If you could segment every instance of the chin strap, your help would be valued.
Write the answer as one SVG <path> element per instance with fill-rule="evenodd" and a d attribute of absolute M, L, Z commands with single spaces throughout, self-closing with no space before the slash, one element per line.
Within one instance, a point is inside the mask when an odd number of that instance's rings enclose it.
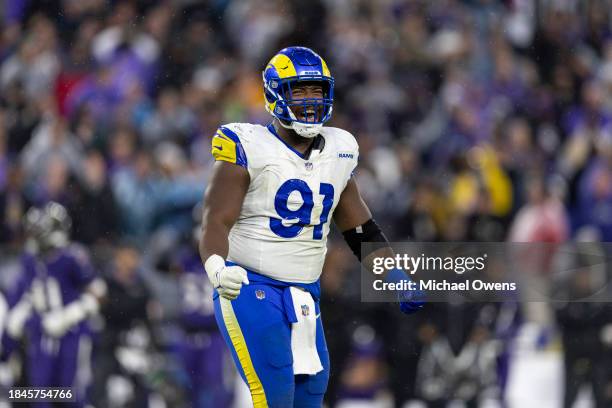
<path fill-rule="evenodd" d="M 308 124 L 296 122 L 294 121 L 289 124 L 284 123 L 282 120 L 278 120 L 282 127 L 287 129 L 292 130 L 300 136 L 307 138 L 313 138 L 319 135 L 323 124 Z"/>
<path fill-rule="evenodd" d="M 293 122 L 292 129 L 299 135 L 306 138 L 313 138 L 319 135 L 323 124 L 305 124 L 301 123 Z"/>
<path fill-rule="evenodd" d="M 313 138 L 319 135 L 321 129 L 324 123 L 316 124 L 303 123 L 297 122 L 297 118 L 293 112 L 289 107 L 288 112 L 292 121 L 286 125 L 283 120 L 279 119 L 278 121 L 284 128 L 292 130 L 296 132 L 300 136 L 306 138 Z"/>

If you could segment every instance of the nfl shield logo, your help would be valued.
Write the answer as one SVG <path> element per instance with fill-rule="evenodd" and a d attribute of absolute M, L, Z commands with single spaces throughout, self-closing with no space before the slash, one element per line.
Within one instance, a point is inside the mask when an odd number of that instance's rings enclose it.
<path fill-rule="evenodd" d="M 313 169 L 313 163 L 311 162 L 306 162 L 305 165 L 306 170 L 308 171 L 312 171 Z"/>
<path fill-rule="evenodd" d="M 255 293 L 257 299 L 261 300 L 265 298 L 265 292 L 262 290 L 256 290 Z"/>
<path fill-rule="evenodd" d="M 308 316 L 309 314 L 309 306 L 307 305 L 301 305 L 301 309 L 303 317 L 304 316 Z"/>

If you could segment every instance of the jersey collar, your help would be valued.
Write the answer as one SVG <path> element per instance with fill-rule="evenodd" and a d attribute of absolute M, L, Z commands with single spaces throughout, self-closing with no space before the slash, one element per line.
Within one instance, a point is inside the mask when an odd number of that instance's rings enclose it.
<path fill-rule="evenodd" d="M 304 160 L 308 160 L 311 154 L 312 150 L 317 149 L 322 151 L 325 144 L 325 140 L 322 135 L 318 135 L 305 153 L 303 154 L 291 146 L 284 140 L 279 136 L 272 122 L 267 125 L 267 129 L 280 141 L 290 150 Z"/>

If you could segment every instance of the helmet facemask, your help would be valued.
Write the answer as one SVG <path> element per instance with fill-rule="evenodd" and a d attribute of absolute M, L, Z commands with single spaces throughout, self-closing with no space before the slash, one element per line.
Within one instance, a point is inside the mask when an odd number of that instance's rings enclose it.
<path fill-rule="evenodd" d="M 312 76 L 314 77 L 302 78 L 291 77 L 280 80 L 273 80 L 266 84 L 267 85 L 265 91 L 268 101 L 276 100 L 272 114 L 279 119 L 279 121 L 283 127 L 294 130 L 297 134 L 303 137 L 310 138 L 316 137 L 324 123 L 330 119 L 332 113 L 333 95 L 333 78 L 318 76 Z M 298 86 L 312 84 L 320 85 L 322 89 L 322 97 L 295 98 L 294 91 Z"/>
<path fill-rule="evenodd" d="M 24 227 L 27 237 L 26 246 L 31 252 L 39 254 L 45 254 L 64 247 L 69 244 L 69 240 L 71 225 L 71 220 L 65 208 L 61 205 L 54 202 L 50 202 L 42 209 L 32 207 L 26 214 L 24 218 Z"/>

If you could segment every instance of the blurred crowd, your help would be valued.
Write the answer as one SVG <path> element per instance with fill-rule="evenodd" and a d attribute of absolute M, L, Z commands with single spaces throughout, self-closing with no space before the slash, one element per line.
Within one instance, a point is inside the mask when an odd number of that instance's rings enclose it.
<path fill-rule="evenodd" d="M 218 125 L 231 122 L 268 123 L 272 118 L 264 111 L 261 70 L 276 51 L 291 44 L 311 47 L 326 59 L 336 83 L 332 125 L 351 131 L 360 143 L 360 165 L 355 177 L 366 202 L 392 241 L 612 242 L 612 5 L 609 0 L 381 0 L 241 1 L 219 0 L 118 1 L 106 0 L 5 0 L 0 11 L 0 288 L 9 293 L 20 272 L 19 256 L 24 247 L 23 217 L 28 208 L 54 201 L 66 207 L 72 220 L 72 240 L 87 247 L 96 270 L 106 280 L 109 293 L 99 321 L 93 322 L 93 390 L 88 391 L 97 407 L 165 404 L 210 407 L 212 395 L 230 405 L 236 379 L 218 338 L 210 303 L 202 300 L 210 291 L 193 272 L 201 271 L 196 249 L 198 210 L 211 168 L 210 141 Z M 436 407 L 458 399 L 471 407 L 484 398 L 502 401 L 518 333 L 536 321 L 535 348 L 565 350 L 565 406 L 570 407 L 582 383 L 592 383 L 592 398 L 600 407 L 612 400 L 610 352 L 612 316 L 601 303 L 557 307 L 543 312 L 513 305 L 433 304 L 413 319 L 400 316 L 393 305 L 359 303 L 358 264 L 339 236 L 332 236 L 322 281 L 324 297 L 322 307 L 333 367 L 327 403 L 347 407 L 358 400 L 384 407 L 419 400 Z"/>

